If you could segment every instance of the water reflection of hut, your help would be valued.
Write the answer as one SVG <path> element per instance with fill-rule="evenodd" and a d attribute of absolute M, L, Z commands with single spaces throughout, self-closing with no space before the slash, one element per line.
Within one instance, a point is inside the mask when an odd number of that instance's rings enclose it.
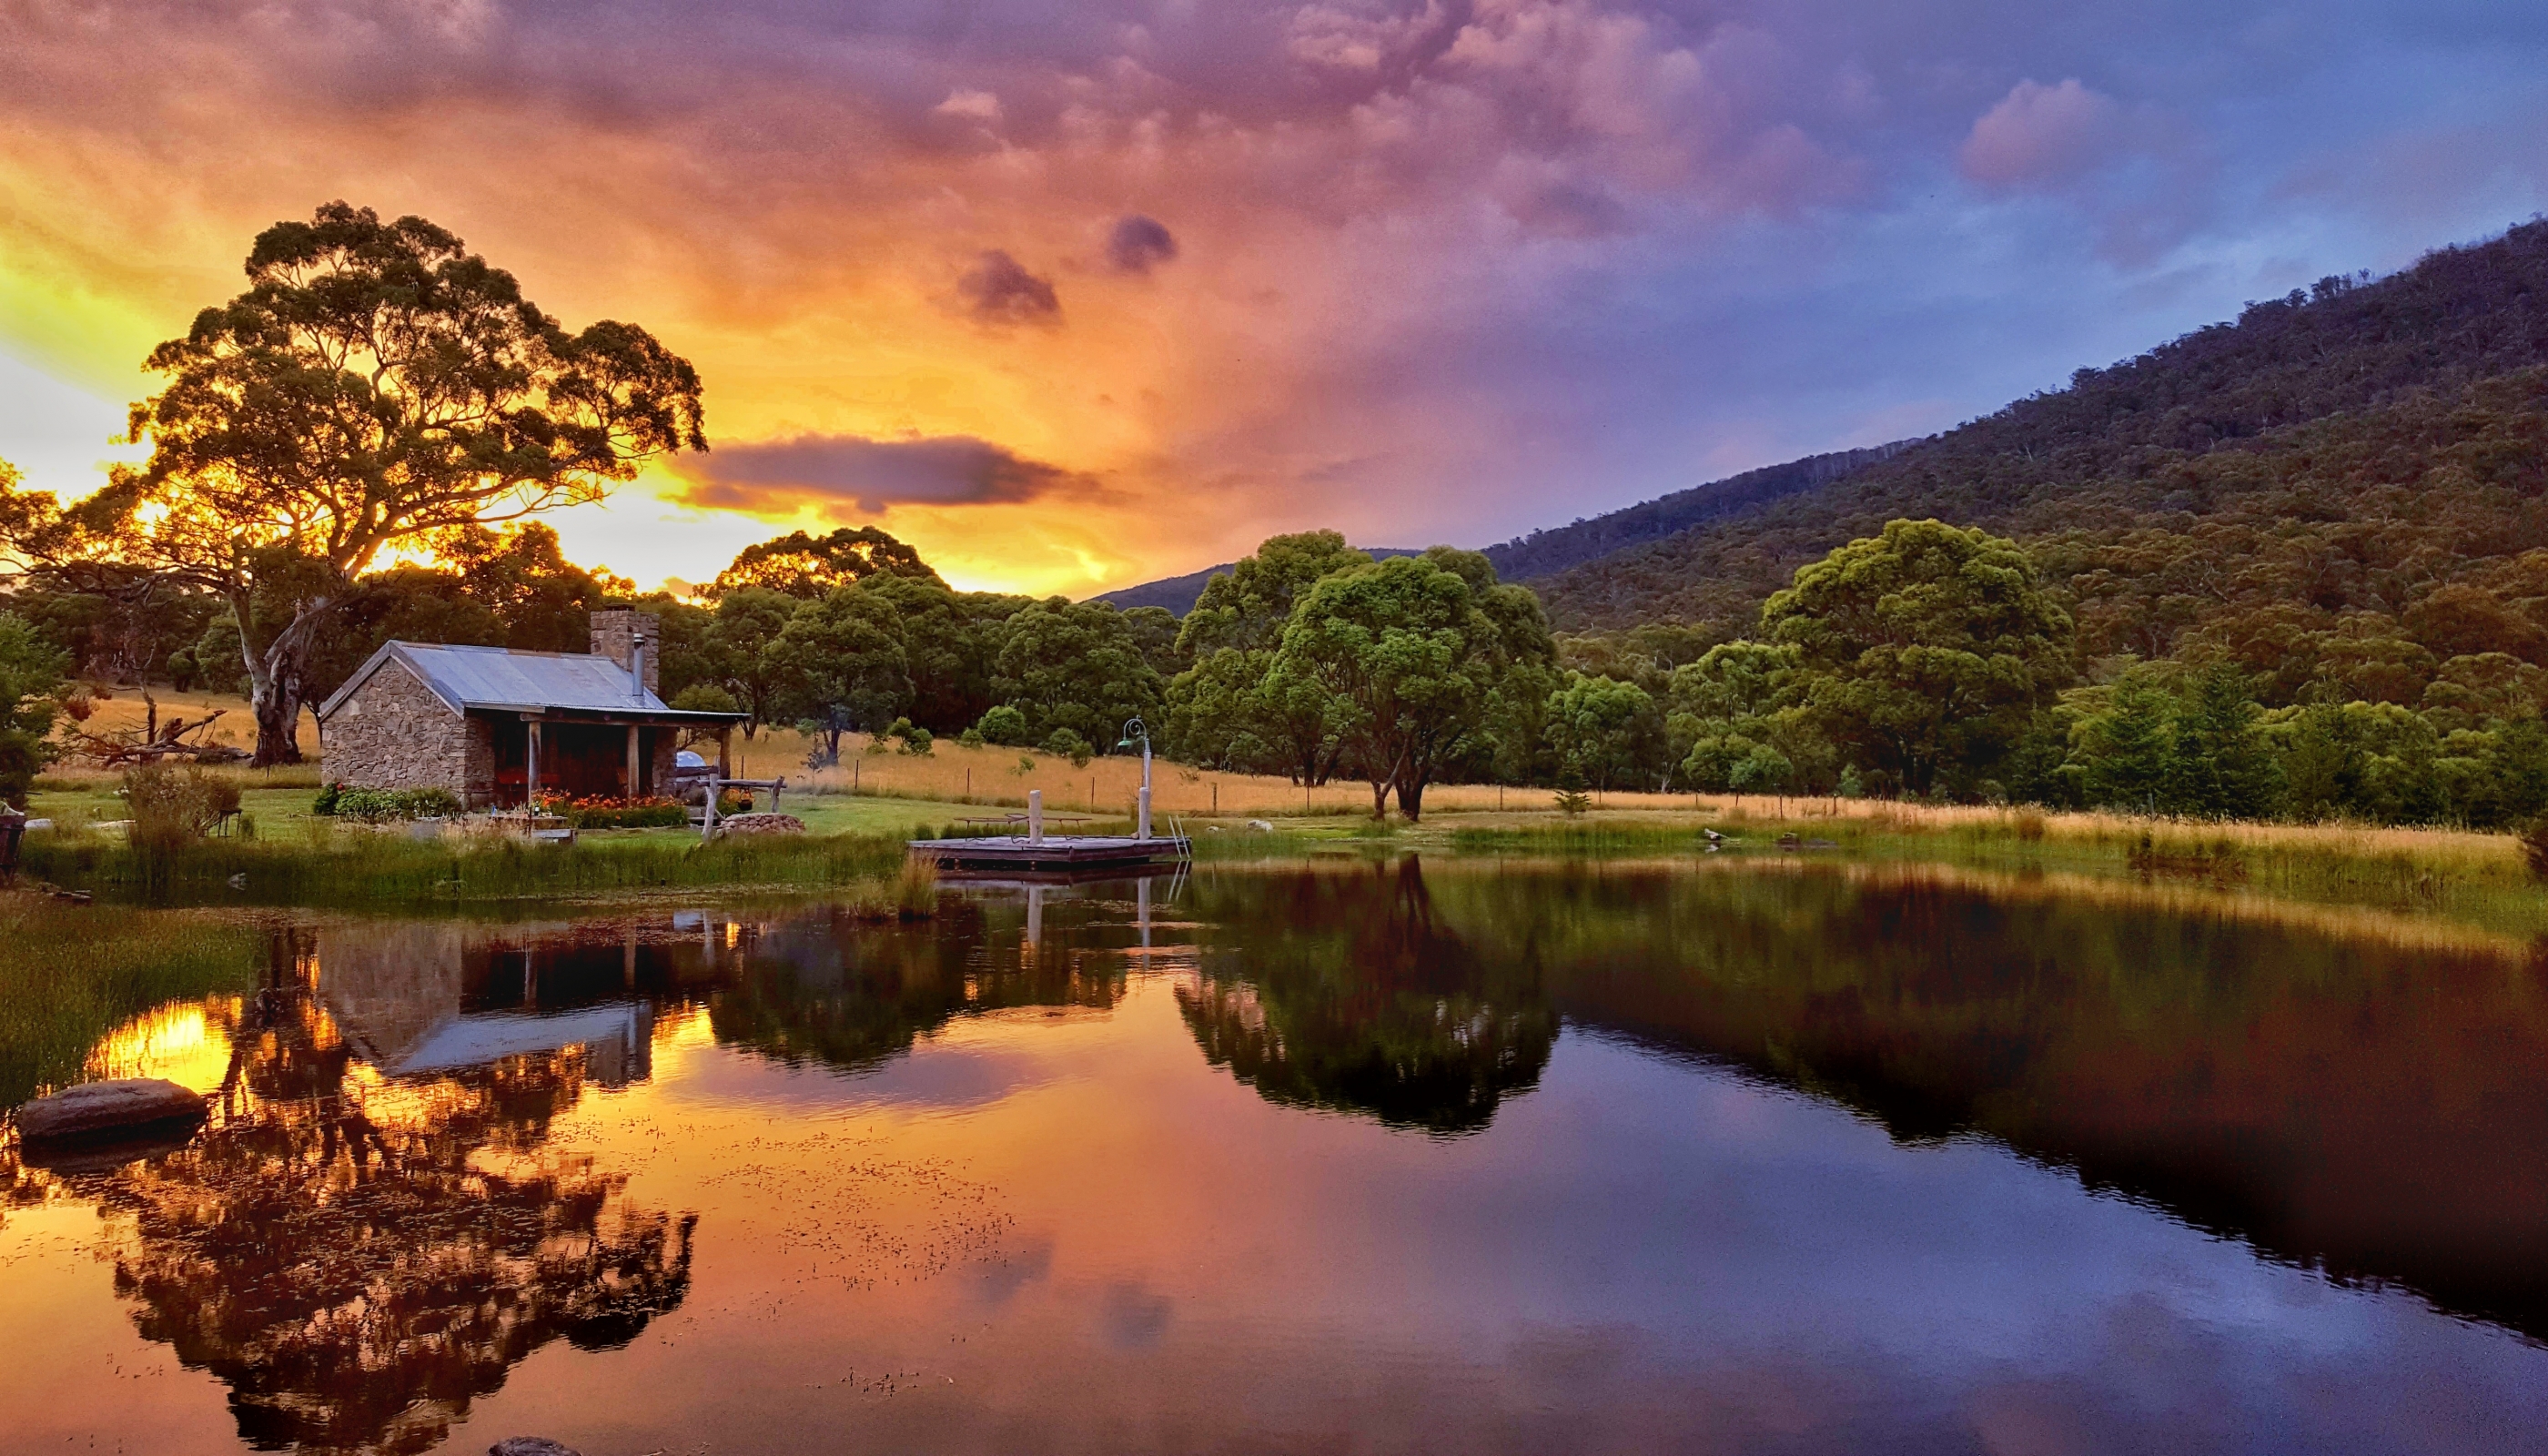
<path fill-rule="evenodd" d="M 488 981 L 486 935 L 447 925 L 346 924 L 320 930 L 316 956 L 299 930 L 279 936 L 266 986 L 228 1004 L 232 1064 L 216 1120 L 186 1146 L 89 1185 L 130 1223 L 114 1253 L 116 1286 L 133 1304 L 137 1331 L 226 1384 L 242 1443 L 257 1449 L 418 1455 L 445 1443 L 478 1398 L 500 1389 L 520 1361 L 558 1339 L 590 1351 L 623 1347 L 686 1297 L 695 1216 L 630 1201 L 624 1173 L 592 1155 L 547 1149 L 548 1129 L 594 1079 L 643 1074 L 646 1019 L 626 1004 L 488 1015 L 472 1010 Z M 409 1075 L 394 1086 L 353 1074 L 357 1059 Z M 619 949 L 605 949 L 617 985 Z"/>
<path fill-rule="evenodd" d="M 364 1061 L 393 1077 L 446 1073 L 539 1052 L 579 1051 L 589 1078 L 608 1088 L 643 1079 L 651 1073 L 652 1007 L 642 998 L 542 1009 L 535 1001 L 537 952 L 529 947 L 486 947 L 463 928 L 440 922 L 333 928 L 320 933 L 320 995 L 349 1047 Z M 521 963 L 523 1004 L 492 1009 L 469 1008 L 473 962 L 492 970 L 491 960 L 517 958 Z"/>

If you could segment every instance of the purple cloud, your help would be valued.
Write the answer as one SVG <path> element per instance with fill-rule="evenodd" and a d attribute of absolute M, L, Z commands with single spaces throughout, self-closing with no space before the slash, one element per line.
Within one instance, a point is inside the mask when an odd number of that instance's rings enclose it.
<path fill-rule="evenodd" d="M 891 505 L 1012 504 L 1094 483 L 1084 475 L 1023 457 L 1001 446 L 969 435 L 896 439 L 809 434 L 786 440 L 717 445 L 710 454 L 681 457 L 674 465 L 688 487 L 683 500 L 695 506 L 771 513 L 791 510 L 811 501 L 846 501 L 866 515 L 880 514 Z"/>
<path fill-rule="evenodd" d="M 1179 250 L 1175 238 L 1165 226 L 1146 216 L 1136 214 L 1123 217 L 1115 225 L 1108 239 L 1107 254 L 1109 263 L 1117 272 L 1144 274 L 1159 264 L 1175 259 Z"/>
<path fill-rule="evenodd" d="M 1052 283 L 1030 272 L 1005 250 L 985 250 L 957 281 L 957 292 L 976 320 L 991 324 L 1053 324 L 1059 321 L 1061 310 Z"/>

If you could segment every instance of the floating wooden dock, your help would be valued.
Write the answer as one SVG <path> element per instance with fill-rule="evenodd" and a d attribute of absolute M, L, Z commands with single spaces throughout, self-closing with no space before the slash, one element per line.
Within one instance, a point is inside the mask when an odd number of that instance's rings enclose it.
<path fill-rule="evenodd" d="M 1192 844 L 1188 837 L 1044 836 L 1009 836 L 909 841 L 911 855 L 932 859 L 947 868 L 1063 869 L 1130 866 L 1191 858 Z"/>

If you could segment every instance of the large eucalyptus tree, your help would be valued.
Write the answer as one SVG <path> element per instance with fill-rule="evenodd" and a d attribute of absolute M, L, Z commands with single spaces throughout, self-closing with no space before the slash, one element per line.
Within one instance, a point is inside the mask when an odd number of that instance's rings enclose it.
<path fill-rule="evenodd" d="M 41 492 L 0 495 L 0 543 L 45 569 L 180 582 L 225 596 L 243 628 L 241 647 L 258 727 L 256 766 L 298 761 L 295 733 L 311 647 L 361 576 L 390 548 L 599 499 L 656 455 L 705 447 L 697 372 L 638 325 L 600 320 L 572 335 L 523 296 L 515 280 L 422 218 L 382 219 L 338 201 L 259 233 L 246 260 L 247 291 L 199 315 L 187 334 L 154 348 L 144 367 L 168 378 L 162 391 L 132 409 L 131 437 L 152 448 L 143 467 L 121 469 L 99 493 L 64 509 Z"/>

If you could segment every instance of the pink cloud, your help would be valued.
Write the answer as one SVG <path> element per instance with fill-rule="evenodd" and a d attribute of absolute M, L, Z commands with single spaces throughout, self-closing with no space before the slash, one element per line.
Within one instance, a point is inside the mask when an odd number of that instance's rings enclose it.
<path fill-rule="evenodd" d="M 2020 81 L 2001 101 L 1976 121 L 1958 152 L 1959 166 L 1966 177 L 1988 186 L 2011 188 L 2064 182 L 2094 169 L 2112 155 L 2122 140 L 2122 111 L 2113 99 L 2083 85 L 2075 76 L 2050 87 L 2030 79 Z"/>

